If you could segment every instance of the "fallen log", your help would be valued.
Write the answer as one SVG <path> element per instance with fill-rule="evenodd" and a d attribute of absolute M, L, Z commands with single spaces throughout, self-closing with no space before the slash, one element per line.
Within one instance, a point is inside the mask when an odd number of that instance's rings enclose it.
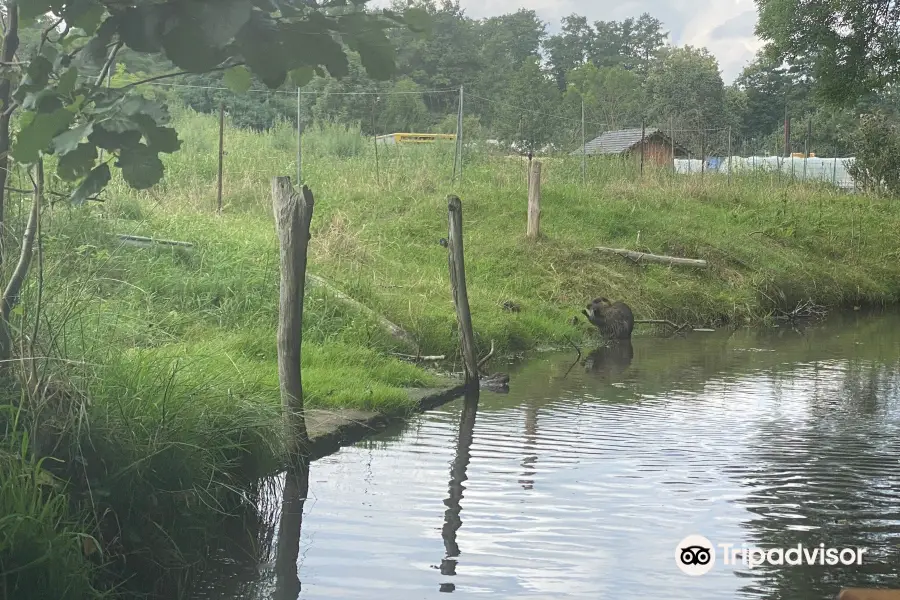
<path fill-rule="evenodd" d="M 657 324 L 668 325 L 674 329 L 674 334 L 677 334 L 683 331 L 691 328 L 692 327 L 688 324 L 679 325 L 669 320 L 665 319 L 637 319 L 633 322 L 636 324 Z"/>
<path fill-rule="evenodd" d="M 192 249 L 195 244 L 188 242 L 153 238 L 126 234 L 116 234 L 116 236 L 123 244 L 141 247 L 168 246 L 179 247 L 187 249 Z"/>
<path fill-rule="evenodd" d="M 375 320 L 393 337 L 398 340 L 403 342 L 412 348 L 416 348 L 417 344 L 409 334 L 403 329 L 369 307 L 355 300 L 335 287 L 319 276 L 307 273 L 307 280 L 314 285 L 321 287 L 327 290 L 338 300 L 353 307 L 357 310 L 371 317 Z"/>
<path fill-rule="evenodd" d="M 405 354 L 396 353 L 392 353 L 393 356 L 418 362 L 436 362 L 446 360 L 446 355 L 427 355 L 417 356 Z"/>
<path fill-rule="evenodd" d="M 705 268 L 709 265 L 706 260 L 658 255 L 624 249 L 618 249 L 603 247 L 596 247 L 593 249 L 601 253 L 618 255 L 637 263 L 642 262 L 652 262 L 673 265 L 697 267 L 698 268 Z"/>

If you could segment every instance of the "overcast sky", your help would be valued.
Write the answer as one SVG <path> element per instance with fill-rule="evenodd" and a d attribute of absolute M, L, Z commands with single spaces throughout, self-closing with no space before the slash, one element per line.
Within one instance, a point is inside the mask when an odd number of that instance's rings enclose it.
<path fill-rule="evenodd" d="M 725 84 L 730 84 L 762 44 L 754 34 L 757 14 L 754 0 L 459 0 L 468 17 L 479 18 L 514 12 L 520 8 L 533 9 L 548 25 L 551 32 L 557 32 L 562 17 L 574 13 L 586 16 L 590 22 L 620 20 L 647 12 L 661 20 L 670 34 L 671 42 L 676 45 L 705 46 L 717 57 Z"/>

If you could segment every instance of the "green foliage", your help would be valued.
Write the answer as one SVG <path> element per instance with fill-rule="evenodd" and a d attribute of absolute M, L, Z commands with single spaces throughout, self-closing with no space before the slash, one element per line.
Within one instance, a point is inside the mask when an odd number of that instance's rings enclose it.
<path fill-rule="evenodd" d="M 724 125 L 725 91 L 716 59 L 705 49 L 688 46 L 669 50 L 659 63 L 655 65 L 648 76 L 647 83 L 648 110 L 651 115 L 667 115 L 675 118 L 676 124 L 684 128 L 691 125 L 695 128 L 720 126 Z"/>
<path fill-rule="evenodd" d="M 815 92 L 827 101 L 843 106 L 851 105 L 869 92 L 883 90 L 897 80 L 900 70 L 900 41 L 896 35 L 897 24 L 900 20 L 900 4 L 892 0 L 808 0 L 800 3 L 795 0 L 756 0 L 759 8 L 758 34 L 769 42 L 771 54 L 797 68 L 807 66 L 815 82 Z"/>
<path fill-rule="evenodd" d="M 861 189 L 877 193 L 883 193 L 894 196 L 900 195 L 900 122 L 894 117 L 880 112 L 861 116 L 859 128 L 855 130 L 852 140 L 855 160 L 848 170 L 853 179 Z"/>
<path fill-rule="evenodd" d="M 542 71 L 536 60 L 524 63 L 510 75 L 507 85 L 507 92 L 511 97 L 519 99 L 518 106 L 502 105 L 496 109 L 493 121 L 493 129 L 499 140 L 507 144 L 513 144 L 520 152 L 541 151 L 547 144 L 560 140 L 558 124 L 552 118 L 548 118 L 559 104 L 560 94 L 552 82 Z M 570 144 L 572 140 L 564 140 Z"/>
<path fill-rule="evenodd" d="M 139 94 L 128 86 L 107 89 L 101 85 L 120 47 L 137 54 L 160 54 L 177 67 L 195 75 L 223 69 L 225 83 L 231 88 L 245 93 L 255 78 L 272 90 L 284 85 L 290 72 L 294 84 L 308 84 L 312 73 L 342 77 L 349 73 L 348 50 L 358 54 L 367 76 L 385 81 L 395 74 L 396 52 L 388 37 L 388 30 L 400 24 L 418 32 L 428 28 L 428 16 L 421 8 L 409 7 L 401 13 L 394 11 L 368 12 L 341 0 L 332 0 L 326 10 L 297 5 L 291 0 L 271 0 L 268 4 L 251 0 L 169 0 L 161 2 L 106 5 L 93 0 L 58 5 L 51 0 L 21 0 L 18 6 L 26 31 L 30 20 L 41 19 L 50 10 L 71 25 L 57 36 L 42 38 L 35 47 L 31 45 L 28 65 L 12 96 L 25 112 L 11 154 L 16 161 L 25 165 L 36 162 L 41 154 L 57 154 L 59 176 L 77 184 L 72 200 L 84 201 L 86 189 L 95 194 L 106 180 L 96 163 L 100 147 L 116 157 L 126 182 L 135 189 L 149 189 L 162 179 L 165 169 L 158 154 L 176 152 L 181 145 L 174 131 L 165 127 L 169 119 L 167 107 L 155 98 Z M 78 77 L 79 70 L 92 71 L 103 65 L 100 75 L 94 82 Z M 113 47 L 107 60 L 106 47 Z"/>
<path fill-rule="evenodd" d="M 46 469 L 49 460 L 35 458 L 33 450 L 33 440 L 26 425 L 28 415 L 12 404 L 0 404 L 0 429 L 4 434 L 0 439 L 0 554 L 0 588 L 6 598 L 58 598 L 62 600 L 94 600 L 104 597 L 91 583 L 98 570 L 86 556 L 85 549 L 95 549 L 92 537 L 78 532 L 86 526 L 73 517 L 61 482 Z M 10 390 L 5 389 L 0 402 L 13 400 Z"/>
<path fill-rule="evenodd" d="M 592 62 L 568 72 L 567 79 L 569 85 L 568 94 L 584 100 L 586 113 L 598 116 L 606 125 L 606 129 L 616 129 L 628 127 L 640 122 L 645 115 L 642 83 L 638 75 L 619 66 L 597 68 Z"/>
<path fill-rule="evenodd" d="M 425 104 L 418 85 L 410 79 L 400 79 L 388 90 L 388 94 L 384 97 L 383 106 L 377 111 L 377 132 L 382 133 L 405 132 L 415 132 L 431 129 L 431 118 Z"/>

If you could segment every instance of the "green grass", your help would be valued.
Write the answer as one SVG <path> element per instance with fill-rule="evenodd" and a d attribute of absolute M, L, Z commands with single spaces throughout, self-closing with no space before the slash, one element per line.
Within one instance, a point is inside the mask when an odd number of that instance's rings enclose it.
<path fill-rule="evenodd" d="M 520 351 L 585 333 L 567 322 L 591 298 L 601 294 L 629 301 L 639 318 L 664 318 L 698 325 L 761 320 L 772 311 L 810 299 L 832 307 L 895 301 L 900 285 L 891 234 L 900 219 L 897 202 L 843 194 L 822 185 L 790 185 L 776 175 L 679 177 L 649 170 L 641 180 L 634 167 L 588 160 L 587 187 L 581 187 L 580 158 L 547 158 L 543 168 L 541 239 L 533 243 L 524 238 L 526 204 L 525 165 L 519 159 L 467 154 L 463 182 L 450 185 L 453 145 L 379 148 L 377 163 L 372 142 L 362 146 L 354 131 L 316 128 L 304 134 L 304 179 L 316 196 L 309 269 L 411 332 L 423 354 L 455 353 L 454 316 L 449 294 L 445 250 L 436 242 L 446 235 L 446 194 L 455 193 L 462 197 L 468 288 L 479 347 L 485 352 L 494 338 L 500 351 Z M 161 262 L 128 280 L 156 297 L 167 296 L 156 312 L 176 312 L 164 327 L 179 340 L 199 322 L 226 330 L 272 326 L 275 308 L 276 248 L 271 215 L 270 177 L 296 173 L 294 132 L 286 125 L 266 134 L 232 130 L 226 131 L 225 217 L 215 218 L 215 118 L 182 112 L 177 121 L 186 143 L 182 152 L 168 158 L 166 183 L 157 191 L 135 195 L 117 182 L 105 211 L 120 231 L 188 240 L 201 246 L 193 266 Z M 307 326 L 311 343 L 341 341 L 390 351 L 391 341 L 373 330 L 373 325 L 333 305 L 326 309 L 313 300 Z M 708 259 L 712 267 L 705 272 L 656 265 L 641 267 L 590 250 L 599 245 Z M 523 312 L 510 315 L 499 306 L 506 299 L 521 304 Z M 212 297 L 224 303 L 213 310 L 207 305 Z M 129 294 L 132 304 L 141 301 L 136 293 Z"/>
<path fill-rule="evenodd" d="M 136 193 L 115 176 L 102 203 L 79 208 L 57 204 L 44 216 L 43 322 L 36 349 L 46 387 L 9 403 L 27 407 L 23 428 L 30 433 L 24 454 L 1 454 L 0 514 L 19 515 L 25 524 L 37 510 L 35 529 L 10 529 L 9 520 L 0 525 L 0 581 L 30 590 L 6 571 L 11 556 L 30 556 L 46 536 L 48 551 L 72 554 L 21 570 L 35 586 L 44 572 L 53 590 L 81 589 L 81 597 L 99 597 L 91 582 L 129 583 L 122 590 L 154 591 L 172 598 L 188 579 L 181 567 L 201 564 L 223 523 L 248 516 L 247 507 L 257 495 L 256 477 L 278 466 L 282 451 L 275 344 L 279 268 L 270 197 L 271 177 L 296 173 L 294 132 L 285 125 L 263 134 L 227 129 L 223 216 L 216 216 L 217 118 L 178 110 L 175 123 L 185 144 L 180 152 L 166 157 L 166 179 L 154 189 Z M 515 353 L 593 336 L 591 329 L 570 321 L 590 299 L 600 294 L 629 302 L 638 318 L 662 318 L 699 325 L 764 321 L 770 313 L 808 299 L 832 307 L 895 302 L 900 292 L 900 266 L 893 238 L 900 225 L 900 203 L 839 193 L 823 185 L 792 185 L 777 175 L 678 177 L 650 169 L 640 178 L 635 165 L 589 159 L 585 186 L 581 185 L 580 157 L 544 159 L 540 240 L 525 240 L 526 197 L 525 164 L 520 159 L 472 153 L 465 155 L 463 179 L 452 185 L 453 144 L 378 148 L 353 129 L 318 125 L 304 134 L 304 178 L 316 197 L 308 270 L 405 329 L 418 347 L 406 348 L 370 318 L 318 287 L 308 287 L 304 317 L 303 377 L 306 402 L 315 409 L 347 407 L 401 415 L 412 406 L 405 388 L 436 385 L 437 376 L 395 358 L 392 353 L 446 354 L 458 364 L 455 315 L 450 297 L 446 250 L 437 242 L 447 235 L 447 193 L 462 198 L 468 291 L 480 354 L 494 341 L 499 353 Z M 708 259 L 709 270 L 636 265 L 591 251 L 597 245 Z M 116 232 L 190 241 L 193 251 L 122 246 Z M 22 499 L 36 489 L 33 456 L 55 458 L 36 473 L 51 472 L 64 484 L 29 505 Z M 20 331 L 30 332 L 37 300 L 34 271 L 15 322 Z M 73 531 L 96 537 L 103 556 L 83 557 L 73 548 L 80 538 Z M 2 439 L 19 449 L 22 437 L 9 429 Z M 11 221 L 19 224 L 27 206 L 11 206 Z M 507 299 L 522 306 L 512 314 L 500 306 Z M 31 476 L 31 488 L 16 483 Z"/>

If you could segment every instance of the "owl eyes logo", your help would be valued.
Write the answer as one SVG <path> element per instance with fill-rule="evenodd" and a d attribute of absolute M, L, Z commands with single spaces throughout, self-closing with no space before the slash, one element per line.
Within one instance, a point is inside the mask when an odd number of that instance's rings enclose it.
<path fill-rule="evenodd" d="M 680 570 L 688 575 L 695 576 L 703 575 L 711 570 L 715 563 L 715 554 L 713 544 L 705 537 L 698 535 L 690 535 L 684 539 L 676 546 L 675 553 L 676 563 Z"/>

